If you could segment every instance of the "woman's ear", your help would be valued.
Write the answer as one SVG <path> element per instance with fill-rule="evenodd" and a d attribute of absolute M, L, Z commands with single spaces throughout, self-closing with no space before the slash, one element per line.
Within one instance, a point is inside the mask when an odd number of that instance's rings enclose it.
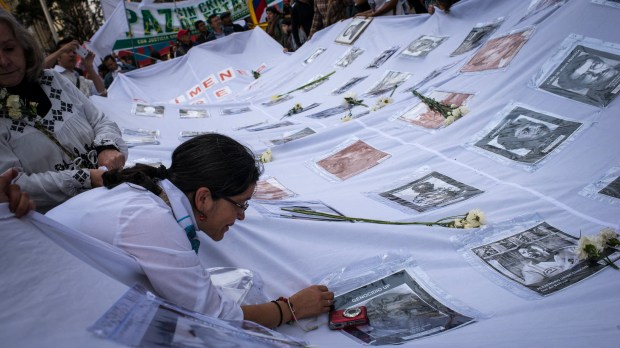
<path fill-rule="evenodd" d="M 213 201 L 211 194 L 210 189 L 206 187 L 200 187 L 195 191 L 194 196 L 194 206 L 201 212 L 207 211 L 211 208 Z"/>

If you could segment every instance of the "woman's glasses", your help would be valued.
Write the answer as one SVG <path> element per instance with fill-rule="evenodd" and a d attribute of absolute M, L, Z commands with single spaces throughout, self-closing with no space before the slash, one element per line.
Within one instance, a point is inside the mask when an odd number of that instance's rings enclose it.
<path fill-rule="evenodd" d="M 240 209 L 245 212 L 248 209 L 249 205 L 249 201 L 247 201 L 242 204 L 238 203 L 227 197 L 221 197 L 225 200 L 229 202 L 234 205 Z"/>

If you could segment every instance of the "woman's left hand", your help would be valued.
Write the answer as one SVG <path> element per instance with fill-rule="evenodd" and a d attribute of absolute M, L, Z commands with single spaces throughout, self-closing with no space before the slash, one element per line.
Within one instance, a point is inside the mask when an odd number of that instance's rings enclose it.
<path fill-rule="evenodd" d="M 112 149 L 107 149 L 100 152 L 98 156 L 98 162 L 99 166 L 105 166 L 108 170 L 117 169 L 122 169 L 125 163 L 125 157 L 120 151 Z"/>

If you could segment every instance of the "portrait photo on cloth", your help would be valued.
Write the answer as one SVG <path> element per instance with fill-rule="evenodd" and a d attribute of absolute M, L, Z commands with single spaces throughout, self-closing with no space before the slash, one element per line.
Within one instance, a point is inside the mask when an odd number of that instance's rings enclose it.
<path fill-rule="evenodd" d="M 303 129 L 285 133 L 279 138 L 269 140 L 270 144 L 275 145 L 281 145 L 295 140 L 300 139 L 305 137 L 317 133 L 313 129 L 309 127 L 302 128 Z"/>
<path fill-rule="evenodd" d="M 366 67 L 368 69 L 374 69 L 378 68 L 382 65 L 393 55 L 397 52 L 400 47 L 400 46 L 395 45 L 383 51 L 370 62 Z"/>
<path fill-rule="evenodd" d="M 220 109 L 220 115 L 235 115 L 244 113 L 249 112 L 252 110 L 251 108 L 246 106 L 247 107 L 228 108 L 224 108 Z"/>
<path fill-rule="evenodd" d="M 577 101 L 600 107 L 607 106 L 620 92 L 620 54 L 617 54 L 580 45 L 577 45 L 541 84 L 539 88 L 554 94 Z"/>
<path fill-rule="evenodd" d="M 342 94 L 346 92 L 350 89 L 364 80 L 369 76 L 368 75 L 364 76 L 354 77 L 341 86 L 335 89 L 330 93 L 333 95 L 337 95 Z"/>
<path fill-rule="evenodd" d="M 385 152 L 379 150 L 369 145 L 361 140 L 356 140 L 345 146 L 340 146 L 334 151 L 315 161 L 316 166 L 330 177 L 334 177 L 340 180 L 346 180 L 367 170 L 377 165 L 392 156 Z"/>
<path fill-rule="evenodd" d="M 411 77 L 411 73 L 407 72 L 403 72 L 390 70 L 386 70 L 381 79 L 364 94 L 366 96 L 378 96 L 385 93 L 394 91 L 393 90 L 403 84 Z"/>
<path fill-rule="evenodd" d="M 431 110 L 424 102 L 420 102 L 410 107 L 406 108 L 398 117 L 397 119 L 408 123 L 412 125 L 419 126 L 428 129 L 438 129 L 442 127 L 446 119 L 443 115 L 438 112 Z M 434 90 L 428 96 L 447 105 L 466 106 L 473 97 L 474 94 Z"/>
<path fill-rule="evenodd" d="M 179 110 L 179 117 L 184 119 L 199 118 L 205 118 L 209 117 L 209 114 L 206 109 L 202 108 L 196 108 L 192 109 L 188 108 L 182 108 L 180 109 Z"/>
<path fill-rule="evenodd" d="M 132 106 L 131 112 L 133 115 L 140 116 L 156 117 L 160 117 L 160 118 L 164 116 L 165 108 L 163 105 L 151 105 L 140 103 L 134 103 Z"/>
<path fill-rule="evenodd" d="M 430 52 L 436 48 L 449 37 L 439 37 L 435 36 L 423 35 L 418 38 L 412 42 L 402 51 L 400 55 L 406 57 L 426 57 Z"/>
<path fill-rule="evenodd" d="M 345 44 L 349 45 L 354 43 L 360 36 L 373 19 L 372 17 L 354 17 L 349 24 L 339 35 L 335 40 L 336 43 Z"/>
<path fill-rule="evenodd" d="M 525 164 L 534 164 L 538 163 L 569 138 L 572 134 L 576 132 L 582 124 L 577 122 L 561 119 L 518 106 L 513 109 L 487 134 L 475 143 L 474 146 L 508 159 Z"/>
<path fill-rule="evenodd" d="M 500 27 L 504 20 L 502 16 L 494 21 L 489 23 L 480 24 L 473 27 L 466 37 L 456 50 L 449 55 L 451 56 L 455 56 L 463 54 L 468 52 L 482 45 L 482 44 Z"/>
<path fill-rule="evenodd" d="M 369 320 L 369 325 L 346 328 L 341 331 L 353 339 L 364 344 L 376 346 L 390 344 L 397 344 L 437 334 L 475 322 L 474 318 L 460 313 L 442 303 L 427 291 L 404 269 L 383 278 L 334 297 L 334 306 L 335 310 L 362 306 L 366 306 Z"/>
<path fill-rule="evenodd" d="M 534 30 L 533 28 L 526 28 L 526 29 L 490 40 L 485 43 L 465 65 L 461 68 L 460 72 L 473 72 L 496 69 L 502 68 L 506 67 L 510 63 L 530 37 Z"/>
<path fill-rule="evenodd" d="M 326 51 L 326 48 L 323 48 L 319 47 L 307 58 L 303 61 L 304 66 L 305 65 L 310 64 L 319 56 L 324 52 Z"/>
<path fill-rule="evenodd" d="M 474 187 L 465 184 L 440 173 L 434 171 L 416 180 L 387 191 L 379 193 L 379 196 L 390 201 L 419 212 L 424 212 L 467 200 L 484 192 Z"/>
<path fill-rule="evenodd" d="M 586 260 L 579 260 L 576 250 L 578 239 L 561 231 L 545 222 L 543 222 L 533 227 L 487 244 L 481 245 L 470 249 L 474 254 L 495 271 L 515 282 L 543 296 L 549 295 L 574 284 L 598 272 L 607 265 L 603 262 L 593 264 Z M 603 257 L 618 253 L 618 249 L 608 248 L 601 253 Z"/>
<path fill-rule="evenodd" d="M 347 50 L 343 56 L 339 58 L 339 60 L 334 64 L 335 66 L 340 68 L 344 68 L 348 66 L 354 62 L 357 58 L 363 54 L 365 50 L 361 48 L 356 47 L 352 47 L 348 50 Z"/>
<path fill-rule="evenodd" d="M 278 200 L 290 198 L 296 196 L 297 194 L 289 189 L 279 182 L 276 178 L 272 177 L 267 177 L 262 179 L 257 182 L 255 191 L 252 198 L 255 200 Z"/>
<path fill-rule="evenodd" d="M 303 210 L 330 214 L 335 215 L 344 216 L 340 212 L 320 201 L 301 201 L 279 200 L 253 200 L 253 205 L 257 210 L 258 212 L 267 217 L 295 219 L 327 221 L 354 222 L 345 220 L 329 217 L 311 215 L 283 210 L 282 208 Z"/>

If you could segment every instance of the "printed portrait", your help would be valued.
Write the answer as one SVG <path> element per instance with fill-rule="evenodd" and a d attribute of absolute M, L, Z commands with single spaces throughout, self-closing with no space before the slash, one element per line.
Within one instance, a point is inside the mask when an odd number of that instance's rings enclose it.
<path fill-rule="evenodd" d="M 509 64 L 529 38 L 532 30 L 528 29 L 523 31 L 507 35 L 487 41 L 463 67 L 460 72 L 474 72 L 501 68 L 505 67 Z"/>
<path fill-rule="evenodd" d="M 399 116 L 398 119 L 405 122 L 415 125 L 430 129 L 437 129 L 442 127 L 446 118 L 441 114 L 432 110 L 423 102 L 419 102 Z M 463 106 L 468 104 L 473 97 L 473 94 L 438 91 L 433 91 L 430 95 L 430 97 L 447 105 Z"/>
<path fill-rule="evenodd" d="M 447 39 L 447 37 L 439 37 L 433 36 L 423 35 L 409 44 L 403 51 L 401 54 L 402 56 L 411 57 L 425 57 L 433 50 L 438 47 L 441 43 Z"/>
<path fill-rule="evenodd" d="M 317 165 L 329 173 L 341 180 L 346 180 L 375 166 L 391 156 L 387 153 L 376 149 L 360 140 L 358 140 L 333 154 L 316 162 Z"/>
<path fill-rule="evenodd" d="M 351 44 L 357 40 L 364 30 L 370 23 L 372 21 L 372 17 L 354 17 L 350 23 L 336 39 L 335 42 L 343 44 Z"/>

